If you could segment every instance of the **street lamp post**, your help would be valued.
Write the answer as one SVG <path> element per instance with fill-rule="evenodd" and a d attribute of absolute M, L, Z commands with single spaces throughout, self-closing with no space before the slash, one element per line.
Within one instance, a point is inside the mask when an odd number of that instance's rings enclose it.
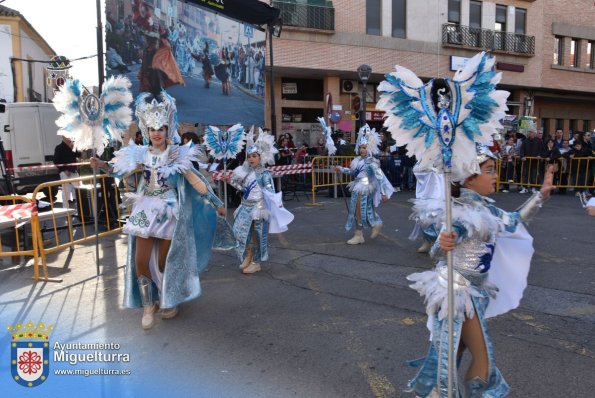
<path fill-rule="evenodd" d="M 360 80 L 363 86 L 362 101 L 361 100 L 362 108 L 362 112 L 360 116 L 360 122 L 361 126 L 366 125 L 366 107 L 367 87 L 367 83 L 370 77 L 372 70 L 370 66 L 366 64 L 362 64 L 357 68 L 357 72 Z"/>

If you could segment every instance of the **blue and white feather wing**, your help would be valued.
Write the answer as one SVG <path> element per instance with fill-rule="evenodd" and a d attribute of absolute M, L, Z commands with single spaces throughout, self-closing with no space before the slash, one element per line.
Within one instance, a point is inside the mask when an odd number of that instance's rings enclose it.
<path fill-rule="evenodd" d="M 332 156 L 336 153 L 337 149 L 334 142 L 332 138 L 332 131 L 331 127 L 326 125 L 325 119 L 321 117 L 318 117 L 318 120 L 321 125 L 323 129 L 323 133 L 325 141 L 325 146 L 327 150 L 329 155 Z"/>
<path fill-rule="evenodd" d="M 235 124 L 227 130 L 228 138 L 227 159 L 231 159 L 236 158 L 237 154 L 241 152 L 244 146 L 245 142 L 245 132 L 244 127 L 240 124 Z"/>
<path fill-rule="evenodd" d="M 52 101 L 56 110 L 63 114 L 56 120 L 56 124 L 59 128 L 58 135 L 62 135 L 72 139 L 75 131 L 76 131 L 82 127 L 83 123 L 80 113 L 80 104 L 83 87 L 79 80 L 66 80 L 64 84 L 55 95 Z"/>
<path fill-rule="evenodd" d="M 131 84 L 130 80 L 122 75 L 116 77 L 112 77 L 104 84 L 102 92 L 102 97 L 104 109 L 103 122 L 103 127 L 106 135 L 110 141 L 116 141 L 121 142 L 123 132 L 127 130 L 132 121 L 132 111 L 129 105 L 133 102 L 133 97 L 130 90 Z"/>
<path fill-rule="evenodd" d="M 451 81 L 457 95 L 453 98 L 455 102 L 455 109 L 454 116 L 457 128 L 457 135 L 452 146 L 453 152 L 453 178 L 460 180 L 479 171 L 479 166 L 477 162 L 475 142 L 491 146 L 493 140 L 493 136 L 502 126 L 500 122 L 506 114 L 507 109 L 506 102 L 510 92 L 495 89 L 503 74 L 495 72 L 494 68 L 495 58 L 482 52 L 470 59 L 463 69 L 458 71 Z"/>
<path fill-rule="evenodd" d="M 224 158 L 226 149 L 225 144 L 222 140 L 221 132 L 219 128 L 214 126 L 208 126 L 205 131 L 205 144 L 208 149 L 210 153 L 215 159 L 219 160 Z"/>
<path fill-rule="evenodd" d="M 441 148 L 434 129 L 437 115 L 431 103 L 431 94 L 432 82 L 425 85 L 412 71 L 401 66 L 396 66 L 396 71 L 386 75 L 384 81 L 380 83 L 378 89 L 381 94 L 377 107 L 385 111 L 388 116 L 385 120 L 384 125 L 389 130 L 399 146 L 406 145 L 408 153 L 415 156 L 425 167 L 430 168 L 440 166 L 441 162 Z"/>

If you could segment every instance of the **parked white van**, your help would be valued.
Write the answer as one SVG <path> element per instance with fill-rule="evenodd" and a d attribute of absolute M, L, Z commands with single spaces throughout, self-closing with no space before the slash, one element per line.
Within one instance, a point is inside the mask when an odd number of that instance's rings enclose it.
<path fill-rule="evenodd" d="M 24 194 L 32 191 L 39 184 L 46 181 L 59 180 L 58 170 L 54 167 L 28 170 L 19 170 L 18 167 L 24 167 L 42 165 L 52 165 L 54 149 L 62 140 L 57 134 L 58 128 L 55 123 L 59 115 L 52 103 L 21 102 L 23 103 L 0 103 L 0 163 L 1 171 L 0 192 Z"/>

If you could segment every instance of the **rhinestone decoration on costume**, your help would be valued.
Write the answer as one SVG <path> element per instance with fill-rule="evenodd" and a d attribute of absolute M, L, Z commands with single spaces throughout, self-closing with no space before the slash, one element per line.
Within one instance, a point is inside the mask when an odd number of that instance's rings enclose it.
<path fill-rule="evenodd" d="M 145 193 L 151 195 L 158 195 L 170 189 L 166 178 L 163 178 L 160 169 L 160 167 L 164 165 L 167 158 L 168 151 L 167 150 L 157 154 L 149 152 L 147 154 L 147 162 L 145 163 L 145 167 L 143 175 L 145 182 Z"/>

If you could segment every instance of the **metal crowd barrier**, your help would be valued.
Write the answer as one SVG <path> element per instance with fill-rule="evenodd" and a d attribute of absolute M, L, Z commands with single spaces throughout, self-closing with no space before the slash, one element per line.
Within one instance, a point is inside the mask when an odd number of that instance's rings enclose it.
<path fill-rule="evenodd" d="M 43 183 L 37 186 L 32 195 L 33 200 L 40 199 L 49 202 L 48 210 L 40 209 L 38 225 L 31 225 L 36 231 L 33 236 L 35 246 L 42 265 L 44 280 L 49 281 L 61 281 L 49 279 L 47 273 L 47 255 L 69 248 L 74 251 L 74 246 L 90 242 L 96 239 L 120 233 L 122 229 L 125 214 L 121 208 L 120 190 L 113 177 L 102 174 L 98 176 L 94 186 L 94 176 L 87 176 Z M 75 197 L 74 205 L 67 201 L 57 208 L 54 199 L 60 187 L 65 191 L 67 185 L 73 186 Z M 137 184 L 137 175 L 125 176 L 123 180 L 126 192 L 133 189 Z M 34 279 L 39 280 L 38 266 L 34 262 Z M 39 193 L 45 190 L 50 195 L 44 199 L 40 197 Z M 97 214 L 98 230 L 96 235 L 94 215 Z M 94 197 L 96 189 L 98 194 L 97 202 L 95 207 Z"/>
<path fill-rule="evenodd" d="M 342 185 L 347 185 L 352 179 L 350 175 L 342 173 L 338 173 L 334 170 L 337 166 L 344 167 L 349 167 L 351 162 L 354 158 L 354 156 L 317 156 L 312 159 L 312 169 L 311 173 L 312 187 L 312 202 L 307 204 L 312 206 L 321 205 L 316 202 L 316 194 L 319 189 L 326 187 L 334 189 L 334 197 L 337 197 L 337 186 Z"/>
<path fill-rule="evenodd" d="M 498 191 L 501 185 L 515 185 L 523 187 L 540 187 L 548 164 L 554 164 L 554 185 L 563 189 L 567 188 L 590 189 L 595 188 L 595 158 L 591 157 L 571 158 L 561 157 L 552 161 L 538 157 L 527 157 L 523 158 L 516 156 L 509 159 L 505 157 L 498 161 Z"/>
<path fill-rule="evenodd" d="M 38 263 L 39 257 L 37 245 L 38 240 L 36 234 L 38 230 L 39 220 L 34 202 L 23 196 L 0 196 L 0 203 L 2 203 L 2 210 L 7 210 L 6 215 L 0 222 L 0 257 L 12 257 L 29 256 L 33 257 L 36 280 L 38 277 Z M 12 250 L 4 250 L 4 246 L 10 246 Z M 30 234 L 27 233 L 27 226 L 31 230 Z M 17 212 L 21 214 L 14 214 Z"/>

